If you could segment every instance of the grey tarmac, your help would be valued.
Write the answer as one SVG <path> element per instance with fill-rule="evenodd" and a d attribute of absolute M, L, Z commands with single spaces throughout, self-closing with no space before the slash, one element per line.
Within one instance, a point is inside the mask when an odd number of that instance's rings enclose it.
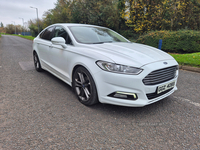
<path fill-rule="evenodd" d="M 0 42 L 0 150 L 40 150 L 44 149 L 61 150 L 89 149 L 116 150 L 161 149 L 166 150 L 170 149 L 183 150 L 196 150 L 200 149 L 200 74 L 198 73 L 180 70 L 180 75 L 178 81 L 178 91 L 166 98 L 156 103 L 140 108 L 121 107 L 112 105 L 100 104 L 91 107 L 87 107 L 81 104 L 76 97 L 69 86 L 46 71 L 39 73 L 34 70 L 32 55 L 32 41 L 9 35 L 2 35 Z"/>

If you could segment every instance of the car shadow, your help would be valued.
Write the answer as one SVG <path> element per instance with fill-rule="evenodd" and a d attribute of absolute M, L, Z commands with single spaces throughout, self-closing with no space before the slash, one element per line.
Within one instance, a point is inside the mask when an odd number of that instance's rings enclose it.
<path fill-rule="evenodd" d="M 131 114 L 138 115 L 142 115 L 151 114 L 152 112 L 156 113 L 160 112 L 164 109 L 171 106 L 173 102 L 172 97 L 170 96 L 164 99 L 152 104 L 142 107 L 133 107 L 119 106 L 115 105 L 98 103 L 94 105 L 90 106 L 86 106 L 80 103 L 76 97 L 75 93 L 73 92 L 72 87 L 67 84 L 47 71 L 43 71 L 42 73 L 49 78 L 50 78 L 56 82 L 64 88 L 66 88 L 67 91 L 74 95 L 74 96 L 77 100 L 77 105 L 80 104 L 78 107 L 83 107 L 80 109 L 89 109 L 96 112 L 101 112 L 107 114 L 107 113 L 110 114 L 115 113 L 115 115 L 120 116 L 123 114 L 129 115 L 127 114 L 133 115 Z"/>
<path fill-rule="evenodd" d="M 45 75 L 53 80 L 61 85 L 69 90 L 73 91 L 72 90 L 72 87 L 63 81 L 52 74 L 47 71 L 43 70 L 41 73 Z"/>
<path fill-rule="evenodd" d="M 143 114 L 141 113 L 147 114 L 153 111 L 156 112 L 154 111 L 159 111 L 165 107 L 169 107 L 167 106 L 172 105 L 172 100 L 171 102 L 170 97 L 168 97 L 152 104 L 144 106 L 145 107 L 132 107 L 120 106 L 108 104 L 103 104 L 99 103 L 93 106 L 87 107 L 90 109 L 94 109 L 100 111 L 112 112 L 112 111 L 120 114 L 123 113 L 128 114 L 126 113 Z"/>

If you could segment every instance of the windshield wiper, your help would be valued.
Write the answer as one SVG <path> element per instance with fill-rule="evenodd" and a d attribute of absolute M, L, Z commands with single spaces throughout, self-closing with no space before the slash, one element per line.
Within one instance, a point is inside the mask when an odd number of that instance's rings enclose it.
<path fill-rule="evenodd" d="M 105 42 L 93 42 L 95 43 L 91 43 L 94 44 L 103 44 Z"/>
<path fill-rule="evenodd" d="M 114 41 L 106 41 L 102 42 L 95 42 L 91 44 L 99 44 L 108 43 L 112 43 Z"/>

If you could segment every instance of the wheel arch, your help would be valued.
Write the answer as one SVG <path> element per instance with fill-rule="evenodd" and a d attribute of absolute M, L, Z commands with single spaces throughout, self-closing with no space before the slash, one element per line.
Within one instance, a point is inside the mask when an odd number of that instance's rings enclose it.
<path fill-rule="evenodd" d="M 33 54 L 38 54 L 36 55 L 40 58 L 38 53 L 37 50 L 33 49 L 33 53 L 31 54 L 35 55 Z"/>
<path fill-rule="evenodd" d="M 79 64 L 75 65 L 72 71 L 71 76 L 71 81 L 72 83 L 72 79 L 76 69 L 79 67 L 83 67 L 86 68 L 82 65 Z"/>
<path fill-rule="evenodd" d="M 43 70 L 39 57 L 36 51 L 34 49 L 33 52 L 33 59 L 35 68 L 38 72 L 42 72 Z"/>
<path fill-rule="evenodd" d="M 71 75 L 71 86 L 73 81 L 73 76 L 75 72 L 75 70 L 79 67 L 83 67 L 88 70 L 88 71 L 91 75 L 93 78 L 94 79 L 93 75 L 90 70 L 91 69 L 87 69 L 89 68 L 82 64 L 77 64 L 73 67 Z"/>
<path fill-rule="evenodd" d="M 94 75 L 91 71 L 92 70 L 88 69 L 89 68 L 81 64 L 78 64 L 74 66 L 71 74 L 71 82 L 72 88 L 74 91 L 73 82 L 73 77 L 77 68 L 81 67 L 87 70 L 92 78 L 96 91 L 96 102 L 94 104 L 98 103 L 99 101 L 98 92 L 98 88 L 95 80 Z M 92 103 L 91 105 L 93 105 Z"/>
<path fill-rule="evenodd" d="M 96 73 L 92 72 L 90 68 L 83 64 L 79 64 L 81 63 L 77 64 L 73 67 L 71 74 L 70 78 L 71 76 L 71 85 L 74 85 L 72 84 L 73 80 L 73 76 L 75 72 L 75 70 L 79 67 L 83 67 L 84 68 L 89 72 L 93 79 L 94 80 L 97 91 L 98 94 L 98 87 L 96 83 L 97 82 L 94 74 Z"/>

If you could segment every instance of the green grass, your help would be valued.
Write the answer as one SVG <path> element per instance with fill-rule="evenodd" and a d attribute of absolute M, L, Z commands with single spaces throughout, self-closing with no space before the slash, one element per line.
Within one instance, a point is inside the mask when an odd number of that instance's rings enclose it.
<path fill-rule="evenodd" d="M 14 35 L 14 36 L 18 36 L 26 39 L 32 40 L 36 37 L 28 36 L 18 35 Z"/>
<path fill-rule="evenodd" d="M 13 34 L 4 34 L 7 35 L 11 35 L 21 37 L 27 39 L 32 40 L 36 37 L 29 36 L 26 36 Z"/>
<path fill-rule="evenodd" d="M 200 52 L 196 53 L 186 54 L 171 54 L 170 52 L 170 55 L 174 57 L 179 64 L 180 65 L 186 65 L 196 67 L 200 67 Z"/>

